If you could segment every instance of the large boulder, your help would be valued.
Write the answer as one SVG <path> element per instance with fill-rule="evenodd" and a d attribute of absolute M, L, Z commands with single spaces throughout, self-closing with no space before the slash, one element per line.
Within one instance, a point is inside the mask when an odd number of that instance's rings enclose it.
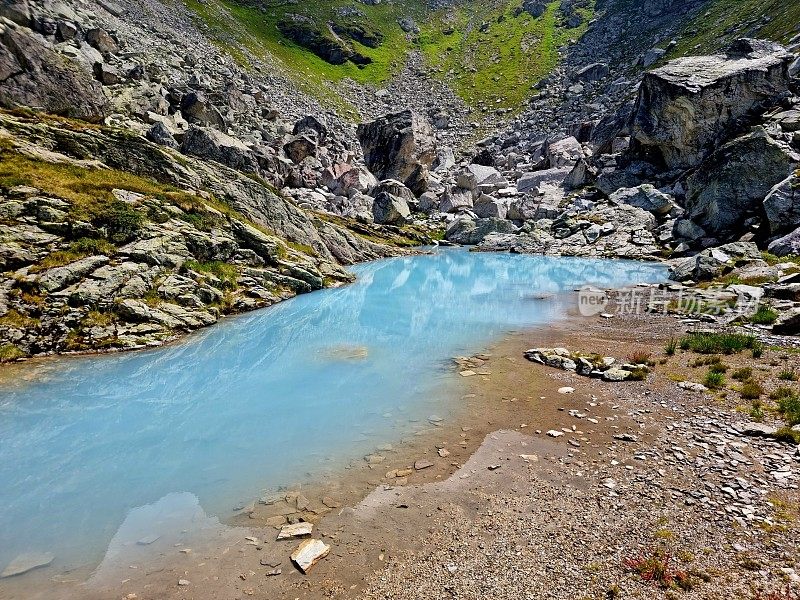
<path fill-rule="evenodd" d="M 0 4 L 0 17 L 4 17 L 22 26 L 27 27 L 32 26 L 32 16 L 31 9 L 27 0 L 4 0 Z"/>
<path fill-rule="evenodd" d="M 744 223 L 748 218 L 761 215 L 762 202 L 773 187 L 787 177 L 800 160 L 800 156 L 772 138 L 760 127 L 751 133 L 729 142 L 712 154 L 694 174 L 688 178 L 685 206 L 688 218 L 700 226 L 709 234 L 722 240 L 734 238 L 745 231 Z"/>
<path fill-rule="evenodd" d="M 445 234 L 446 239 L 454 243 L 465 245 L 475 245 L 480 243 L 484 238 L 493 233 L 511 234 L 516 233 L 517 229 L 510 221 L 499 218 L 486 218 L 475 220 L 468 218 L 461 218 L 455 220 L 448 228 Z"/>
<path fill-rule="evenodd" d="M 379 182 L 370 192 L 371 196 L 375 197 L 385 192 L 395 197 L 400 198 L 410 205 L 416 204 L 417 200 L 413 193 L 405 185 L 398 181 L 393 179 L 390 179 Z"/>
<path fill-rule="evenodd" d="M 796 229 L 800 224 L 800 171 L 796 171 L 772 188 L 764 200 L 763 205 L 770 233 L 774 235 Z"/>
<path fill-rule="evenodd" d="M 316 136 L 320 143 L 324 143 L 328 135 L 328 128 L 325 120 L 321 117 L 317 117 L 312 115 L 308 115 L 299 120 L 295 123 L 292 131 L 293 135 L 308 134 Z"/>
<path fill-rule="evenodd" d="M 578 71 L 575 76 L 576 79 L 582 81 L 591 82 L 598 81 L 609 75 L 609 66 L 604 63 L 591 63 Z"/>
<path fill-rule="evenodd" d="M 517 183 L 517 189 L 519 192 L 526 193 L 534 191 L 544 184 L 556 186 L 561 185 L 572 170 L 572 166 L 567 167 L 554 168 L 525 173 L 521 176 Z"/>
<path fill-rule="evenodd" d="M 443 195 L 439 207 L 439 211 L 447 213 L 455 213 L 473 207 L 473 195 L 471 191 L 460 188 L 448 188 Z"/>
<path fill-rule="evenodd" d="M 102 54 L 117 54 L 119 51 L 119 47 L 116 41 L 107 31 L 101 28 L 94 28 L 87 31 L 86 35 L 86 39 L 88 43 Z"/>
<path fill-rule="evenodd" d="M 768 246 L 768 252 L 780 257 L 791 255 L 800 255 L 800 226 L 797 229 L 787 234 L 772 241 Z"/>
<path fill-rule="evenodd" d="M 506 218 L 508 213 L 508 203 L 486 194 L 481 194 L 474 201 L 473 211 L 478 217 L 485 218 L 495 217 L 500 218 Z"/>
<path fill-rule="evenodd" d="M 670 279 L 677 281 L 685 281 L 689 280 L 700 281 L 710 280 L 719 277 L 739 265 L 761 260 L 761 252 L 753 242 L 735 242 L 716 247 L 707 249 L 694 256 L 679 259 L 673 263 L 670 269 Z"/>
<path fill-rule="evenodd" d="M 521 9 L 530 14 L 530 15 L 535 18 L 541 17 L 547 10 L 547 4 L 542 0 L 524 0 Z"/>
<path fill-rule="evenodd" d="M 639 186 L 631 188 L 621 188 L 610 195 L 609 200 L 612 205 L 628 204 L 640 208 L 658 215 L 664 215 L 668 213 L 676 206 L 671 196 L 660 191 L 650 184 L 643 184 Z"/>
<path fill-rule="evenodd" d="M 318 145 L 315 137 L 304 134 L 293 136 L 284 144 L 284 150 L 287 156 L 295 163 L 300 163 L 305 159 L 309 157 L 313 157 L 317 155 Z"/>
<path fill-rule="evenodd" d="M 107 114 L 108 103 L 100 83 L 94 80 L 91 72 L 82 70 L 78 64 L 51 50 L 34 37 L 16 29 L 0 24 L 0 107 L 11 108 L 18 106 L 35 107 L 50 113 L 93 122 L 100 122 Z"/>
<path fill-rule="evenodd" d="M 508 186 L 508 180 L 494 167 L 475 164 L 470 164 L 457 176 L 457 183 L 459 187 L 475 191 L 479 190 L 484 191 L 492 191 L 503 188 Z"/>
<path fill-rule="evenodd" d="M 215 129 L 191 126 L 185 134 L 181 150 L 185 153 L 214 161 L 245 173 L 259 173 L 258 163 L 252 151 L 241 141 Z"/>
<path fill-rule="evenodd" d="M 399 113 L 389 114 L 370 123 L 358 125 L 357 135 L 363 150 L 365 162 L 370 170 L 380 179 L 398 179 L 418 196 L 427 191 L 428 183 L 427 179 L 428 169 L 436 158 L 436 141 L 434 131 L 424 118 L 408 110 Z"/>
<path fill-rule="evenodd" d="M 800 334 L 800 308 L 794 307 L 786 311 L 782 311 L 778 319 L 773 326 L 772 331 L 778 335 L 796 335 Z"/>
<path fill-rule="evenodd" d="M 182 97 L 180 106 L 182 115 L 190 121 L 214 127 L 218 129 L 225 129 L 225 120 L 220 112 L 208 99 L 202 92 L 191 92 Z"/>
<path fill-rule="evenodd" d="M 572 168 L 583 156 L 582 146 L 575 137 L 570 136 L 558 141 L 548 144 L 546 154 L 550 168 Z"/>
<path fill-rule="evenodd" d="M 662 164 L 669 169 L 696 167 L 728 136 L 739 118 L 759 108 L 762 103 L 788 93 L 788 68 L 791 56 L 781 45 L 766 41 L 743 39 L 736 42 L 722 55 L 679 58 L 658 69 L 645 74 L 641 84 L 632 126 L 631 155 L 653 162 Z"/>
<path fill-rule="evenodd" d="M 411 214 L 410 208 L 404 199 L 392 195 L 387 192 L 382 192 L 375 197 L 373 208 L 374 223 L 382 224 L 401 225 L 405 223 Z"/>

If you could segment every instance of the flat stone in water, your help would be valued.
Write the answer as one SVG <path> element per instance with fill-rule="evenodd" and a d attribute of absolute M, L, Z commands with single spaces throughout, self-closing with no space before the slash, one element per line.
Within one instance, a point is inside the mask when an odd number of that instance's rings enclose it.
<path fill-rule="evenodd" d="M 334 360 L 361 360 L 367 358 L 369 353 L 367 346 L 353 346 L 341 345 L 329 349 L 326 353 L 327 357 Z"/>
<path fill-rule="evenodd" d="M 137 543 L 139 545 L 150 545 L 156 541 L 161 537 L 158 535 L 153 534 L 153 535 L 146 536 L 138 540 Z"/>
<path fill-rule="evenodd" d="M 0 575 L 0 579 L 20 575 L 35 569 L 45 567 L 51 564 L 54 559 L 54 554 L 47 552 L 41 553 L 36 552 L 21 554 L 11 561 Z"/>

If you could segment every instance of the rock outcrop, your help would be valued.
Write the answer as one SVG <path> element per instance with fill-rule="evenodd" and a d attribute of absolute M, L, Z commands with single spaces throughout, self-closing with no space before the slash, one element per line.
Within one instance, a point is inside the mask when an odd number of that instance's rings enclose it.
<path fill-rule="evenodd" d="M 184 155 L 116 129 L 78 126 L 72 121 L 44 120 L 0 113 L 0 139 L 3 143 L 3 160 L 15 161 L 17 178 L 40 182 L 36 188 L 30 185 L 0 186 L 0 265 L 0 345 L 9 357 L 68 351 L 135 348 L 162 343 L 178 334 L 215 323 L 222 315 L 250 310 L 329 285 L 353 280 L 341 265 L 396 254 L 402 250 L 373 241 L 382 238 L 391 243 L 397 231 L 386 232 L 376 226 L 359 225 L 363 236 L 341 224 L 308 214 L 252 176 L 243 174 L 256 163 L 243 163 L 248 147 L 214 129 L 191 127 L 183 142 L 193 152 Z"/>

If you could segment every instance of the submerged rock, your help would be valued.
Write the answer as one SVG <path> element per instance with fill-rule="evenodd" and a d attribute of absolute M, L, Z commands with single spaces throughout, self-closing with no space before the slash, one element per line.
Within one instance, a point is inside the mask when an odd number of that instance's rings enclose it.
<path fill-rule="evenodd" d="M 34 552 L 19 555 L 9 563 L 0 575 L 0 578 L 6 578 L 20 575 L 35 569 L 45 567 L 51 564 L 55 558 L 53 554 L 48 552 Z"/>

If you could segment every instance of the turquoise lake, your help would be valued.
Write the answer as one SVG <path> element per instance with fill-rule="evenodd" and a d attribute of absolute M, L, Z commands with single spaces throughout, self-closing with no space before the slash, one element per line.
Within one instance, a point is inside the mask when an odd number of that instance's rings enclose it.
<path fill-rule="evenodd" d="M 623 261 L 471 253 L 458 249 L 443 249 L 429 255 L 391 259 L 355 266 L 358 281 L 351 286 L 312 293 L 257 312 L 230 319 L 168 347 L 141 352 L 57 360 L 47 366 L 41 378 L 0 388 L 0 571 L 20 552 L 50 551 L 56 556 L 50 572 L 98 564 L 126 517 L 177 493 L 189 493 L 206 513 L 226 520 L 239 503 L 252 501 L 269 490 L 328 475 L 383 444 L 398 440 L 435 414 L 445 419 L 457 405 L 447 388 L 454 375 L 449 363 L 452 356 L 477 352 L 509 330 L 549 323 L 565 315 L 563 300 L 543 299 L 588 283 L 607 288 L 666 279 L 666 269 L 661 265 Z"/>

